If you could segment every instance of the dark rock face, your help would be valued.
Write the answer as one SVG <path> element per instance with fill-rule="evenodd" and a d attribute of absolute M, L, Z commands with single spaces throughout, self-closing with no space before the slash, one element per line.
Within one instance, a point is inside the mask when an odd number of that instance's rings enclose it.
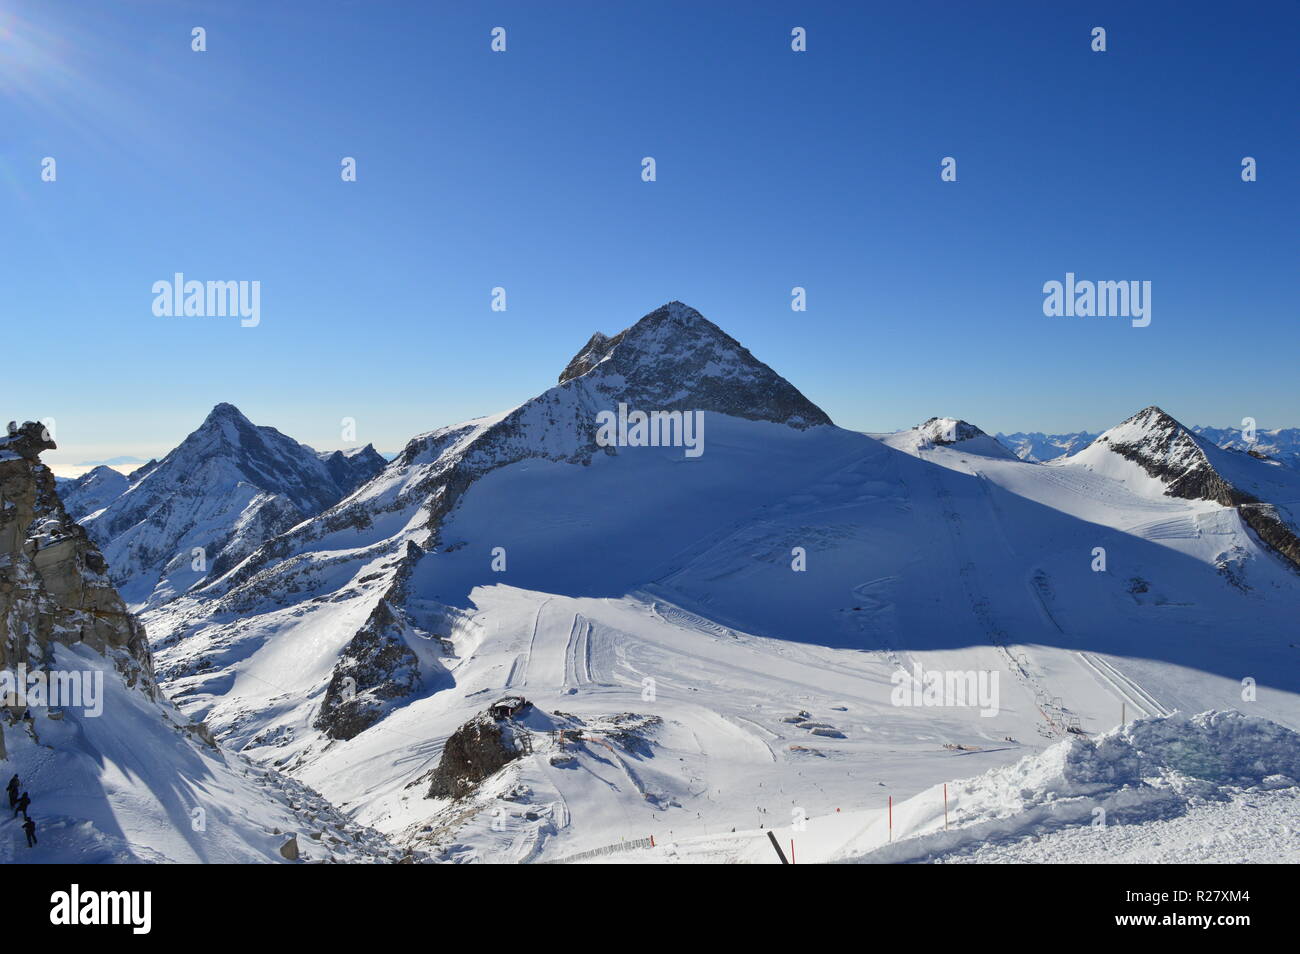
<path fill-rule="evenodd" d="M 43 425 L 37 422 L 26 422 L 20 426 L 15 422 L 10 421 L 7 428 L 7 436 L 0 440 L 0 448 L 17 455 L 30 462 L 38 462 L 40 453 L 45 450 L 56 449 L 56 445 Z"/>
<path fill-rule="evenodd" d="M 1167 484 L 1167 495 L 1184 499 L 1199 499 L 1213 501 L 1225 506 L 1236 506 L 1240 501 L 1240 493 L 1223 479 L 1215 470 L 1194 435 L 1160 408 L 1151 405 L 1121 424 L 1118 429 L 1134 429 L 1138 437 L 1127 440 L 1115 440 L 1103 435 L 1099 440 L 1108 444 L 1111 450 L 1142 467 L 1145 472 Z"/>
<path fill-rule="evenodd" d="M 612 339 L 600 332 L 595 332 L 587 343 L 569 363 L 559 377 L 558 383 L 562 384 L 585 373 L 593 368 L 603 359 L 622 336 L 621 334 Z"/>
<path fill-rule="evenodd" d="M 479 784 L 509 763 L 524 754 L 525 749 L 511 720 L 495 720 L 485 712 L 464 724 L 448 738 L 440 762 L 431 774 L 427 798 L 462 798 L 472 793 Z"/>
<path fill-rule="evenodd" d="M 1244 522 L 1251 528 L 1262 541 L 1291 563 L 1296 570 L 1300 572 L 1300 538 L 1280 516 L 1273 505 L 1259 501 L 1247 501 L 1240 504 L 1237 509 Z"/>
<path fill-rule="evenodd" d="M 400 606 L 404 600 L 404 588 L 410 572 L 423 553 L 414 543 L 408 543 L 404 564 L 398 571 L 393 583 L 365 623 L 345 647 L 333 671 L 315 726 L 332 739 L 345 740 L 353 738 L 381 719 L 392 704 L 413 694 L 422 687 L 419 659 L 403 639 L 406 625 Z"/>
<path fill-rule="evenodd" d="M 0 666 L 42 663 L 53 643 L 84 643 L 102 655 L 111 656 L 128 683 L 154 695 L 155 687 L 152 660 L 143 626 L 127 610 L 107 577 L 104 557 L 62 506 L 51 471 L 39 462 L 39 452 L 56 447 L 40 424 L 28 423 L 19 428 L 11 426 L 8 435 L 0 439 Z"/>
<path fill-rule="evenodd" d="M 322 459 L 331 478 L 343 497 L 375 476 L 387 466 L 387 461 L 374 449 L 373 445 L 367 444 L 363 449 L 349 455 L 340 450 L 327 455 L 322 455 Z"/>

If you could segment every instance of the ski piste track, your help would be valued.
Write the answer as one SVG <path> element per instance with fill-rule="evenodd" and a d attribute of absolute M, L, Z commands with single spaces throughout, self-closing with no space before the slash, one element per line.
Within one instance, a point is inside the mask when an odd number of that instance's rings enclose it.
<path fill-rule="evenodd" d="M 1006 632 L 996 622 L 990 601 L 979 587 L 977 566 L 967 553 L 961 514 L 950 504 L 953 495 L 943 480 L 949 469 L 936 461 L 930 472 L 935 481 L 935 493 L 941 504 L 945 527 L 960 567 L 958 571 L 974 614 L 986 631 L 991 642 L 1001 653 L 1010 669 L 1031 693 L 1046 725 L 1046 737 L 1055 738 L 1067 731 L 1079 731 L 1079 719 L 1032 667 L 1027 647 L 1008 644 Z M 1110 663 L 1094 653 L 1078 652 L 1077 657 L 1123 704 L 1133 706 L 1137 714 L 1148 716 L 1168 716 L 1172 711 Z M 991 481 L 976 469 L 976 477 L 999 541 L 1008 552 L 1013 551 Z M 1052 612 L 1044 595 L 1045 579 L 1036 575 L 1029 582 L 1029 591 L 1042 615 L 1059 632 L 1065 632 Z M 1160 527 L 1180 525 L 1177 520 L 1156 521 Z M 925 460 L 925 448 L 920 448 L 917 455 Z"/>
<path fill-rule="evenodd" d="M 1053 650 L 1051 666 L 1036 664 L 1033 635 L 1012 641 L 1002 617 L 1008 613 L 1020 633 L 1026 620 L 1038 620 L 1047 635 L 1065 635 L 1068 627 L 1053 611 L 1051 581 L 1042 569 L 1029 572 L 1020 589 L 987 589 L 967 539 L 972 534 L 1012 558 L 1018 555 L 1005 526 L 998 485 L 976 469 L 959 504 L 949 480 L 956 474 L 941 462 L 928 460 L 924 447 L 917 455 L 931 465 L 924 469 L 938 508 L 908 505 L 918 537 L 931 540 L 948 551 L 947 606 L 964 605 L 998 661 L 997 666 L 1011 672 L 1039 714 L 1038 733 L 1046 743 L 1083 731 L 1079 715 L 1063 697 L 1071 690 L 1057 683 L 1063 663 L 1079 670 L 1115 699 L 1114 720 L 1167 715 L 1172 711 L 1109 660 L 1094 652 Z M 529 688 L 532 694 L 600 686 L 611 675 L 593 673 L 592 646 L 606 626 L 570 608 L 565 599 L 538 594 L 524 643 L 507 676 L 506 688 Z M 744 540 L 779 504 L 685 546 L 666 574 L 632 595 L 652 617 L 680 630 L 728 643 L 750 638 L 723 621 L 693 611 L 673 601 L 672 578 L 726 540 Z M 892 667 L 909 673 L 913 657 L 900 642 L 891 596 L 899 577 L 886 574 L 852 586 L 852 594 L 862 612 L 850 617 L 864 637 L 862 648 L 889 661 Z M 551 824 L 512 844 L 508 854 L 520 861 L 540 859 L 548 835 L 557 835 L 571 812 L 558 783 L 548 813 Z M 649 846 L 649 834 L 630 826 L 617 841 L 565 855 L 555 861 L 628 860 Z M 767 862 L 771 849 L 749 818 L 735 818 L 735 837 L 726 838 L 725 853 L 734 859 Z M 696 852 L 716 855 L 720 841 L 717 834 L 666 836 L 656 847 L 684 860 Z M 649 796 L 641 781 L 616 748 L 597 738 L 587 739 L 603 751 L 603 761 L 645 798 Z M 770 759 L 778 758 L 757 722 L 716 714 L 716 718 L 764 745 Z M 555 771 L 542 750 L 531 754 L 539 771 L 550 778 Z M 1158 534 L 1168 527 L 1186 533 L 1186 524 L 1168 520 L 1150 522 Z M 838 468 L 835 475 L 853 478 L 854 466 Z M 1023 603 L 1011 609 L 1005 601 L 1018 598 Z M 845 812 L 871 811 L 845 804 Z M 1097 699 L 1089 696 L 1095 714 Z"/>
<path fill-rule="evenodd" d="M 528 636 L 528 649 L 511 669 L 534 674 L 546 671 L 555 682 L 534 682 L 535 689 L 552 688 L 567 691 L 600 684 L 591 667 L 592 636 L 602 627 L 579 612 L 560 609 L 552 597 L 539 598 Z M 738 817 L 730 835 L 712 834 L 669 836 L 659 842 L 631 825 L 618 841 L 548 860 L 555 863 L 635 861 L 638 853 L 653 848 L 675 861 L 717 859 L 719 854 L 735 862 L 772 863 L 778 856 L 772 852 L 765 829 L 754 829 L 752 820 Z M 1033 668 L 1026 647 L 993 643 L 993 647 L 1032 697 L 1042 720 L 1044 738 L 1050 741 L 1081 731 L 1077 720 L 1054 692 L 1051 682 Z M 1094 653 L 1079 652 L 1068 654 L 1128 709 L 1128 718 L 1169 715 L 1171 711 L 1109 661 Z M 676 628 L 726 641 L 742 637 L 735 630 L 672 603 L 660 595 L 644 591 L 637 594 L 649 614 Z M 541 860 L 547 839 L 565 828 L 572 813 L 558 781 L 554 786 L 554 799 L 543 811 L 550 823 L 514 837 L 508 853 L 512 862 Z M 650 797 L 637 773 L 615 747 L 597 736 L 588 736 L 585 741 L 601 748 L 603 761 L 643 797 Z M 756 722 L 714 713 L 716 719 L 761 742 L 772 760 L 777 758 Z M 549 749 L 540 745 L 528 756 L 541 775 L 554 779 L 557 770 L 548 763 Z M 887 576 L 853 587 L 854 596 L 864 599 L 893 580 Z M 889 646 L 882 650 L 891 663 L 905 670 L 910 657 Z M 856 817 L 877 818 L 879 813 L 851 805 L 843 806 Z M 825 860 L 814 846 L 804 849 L 804 861 Z M 978 592 L 967 575 L 962 584 L 977 606 Z M 1031 585 L 1024 590 L 1026 599 L 1036 603 L 1039 595 Z M 533 653 L 552 656 L 536 668 Z M 977 615 L 977 619 L 992 619 L 991 613 Z M 962 545 L 959 538 L 952 540 L 954 548 Z"/>

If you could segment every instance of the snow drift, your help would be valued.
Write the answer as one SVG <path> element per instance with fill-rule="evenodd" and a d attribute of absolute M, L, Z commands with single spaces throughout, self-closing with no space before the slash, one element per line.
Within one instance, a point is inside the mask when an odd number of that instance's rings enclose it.
<path fill-rule="evenodd" d="M 865 863 L 927 862 L 976 844 L 1078 825 L 1139 824 L 1180 815 L 1201 802 L 1227 800 L 1235 790 L 1296 788 L 1300 772 L 1300 735 L 1280 725 L 1235 711 L 1210 711 L 1190 717 L 1181 714 L 1137 721 L 1094 738 L 1072 737 L 1018 762 L 969 779 L 946 783 L 946 831 L 944 785 L 935 786 L 894 807 L 892 844 L 886 817 L 877 820 L 848 842 L 832 860 Z"/>

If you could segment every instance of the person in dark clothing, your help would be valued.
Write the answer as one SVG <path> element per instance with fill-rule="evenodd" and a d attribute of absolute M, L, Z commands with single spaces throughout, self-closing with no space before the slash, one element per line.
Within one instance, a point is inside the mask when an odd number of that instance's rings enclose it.
<path fill-rule="evenodd" d="M 22 828 L 26 834 L 29 849 L 37 844 L 35 832 L 36 824 L 33 819 L 27 818 Z"/>
<path fill-rule="evenodd" d="M 29 794 L 24 792 L 15 804 L 13 817 L 17 817 L 18 813 L 21 812 L 26 820 L 28 818 L 27 809 L 31 801 Z"/>
<path fill-rule="evenodd" d="M 9 804 L 12 809 L 18 800 L 20 783 L 18 775 L 16 773 L 9 782 L 7 788 L 9 799 Z"/>

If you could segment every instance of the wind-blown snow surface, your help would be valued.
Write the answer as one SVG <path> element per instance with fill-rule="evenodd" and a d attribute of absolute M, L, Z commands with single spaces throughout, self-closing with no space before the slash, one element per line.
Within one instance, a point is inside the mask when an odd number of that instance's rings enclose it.
<path fill-rule="evenodd" d="M 161 677 L 180 704 L 248 756 L 302 778 L 364 824 L 456 860 L 550 860 L 653 834 L 660 840 L 789 824 L 796 810 L 813 817 L 880 808 L 945 780 L 1013 762 L 1079 730 L 1100 734 L 1126 718 L 1236 706 L 1289 726 L 1300 726 L 1300 651 L 1295 644 L 1300 578 L 1254 538 L 1232 507 L 1164 496 L 1126 474 L 1022 462 L 986 437 L 939 444 L 924 429 L 872 437 L 816 422 L 798 394 L 681 305 L 584 349 L 559 385 L 509 413 L 422 435 L 368 485 L 258 550 L 220 580 L 147 614 Z M 532 699 L 533 749 L 461 803 L 422 797 L 447 736 L 508 689 Z M 592 417 L 615 402 L 705 410 L 705 454 L 690 460 L 679 447 L 595 447 Z M 999 711 L 893 705 L 891 676 L 914 668 L 999 673 Z M 321 721 L 345 675 L 357 683 L 360 723 Z M 387 673 L 374 645 L 405 661 Z M 1259 682 L 1255 701 L 1243 702 L 1243 678 Z M 624 346 L 654 373 L 628 367 Z M 627 382 L 645 375 L 656 382 L 651 393 Z M 672 322 L 689 344 L 673 352 Z M 732 413 L 748 400 L 761 419 Z"/>

